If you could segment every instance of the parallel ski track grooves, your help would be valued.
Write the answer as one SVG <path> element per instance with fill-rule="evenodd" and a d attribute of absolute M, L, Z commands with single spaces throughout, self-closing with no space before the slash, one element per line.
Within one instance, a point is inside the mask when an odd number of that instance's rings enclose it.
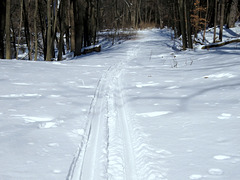
<path fill-rule="evenodd" d="M 108 104 L 108 109 L 114 112 L 115 110 L 117 115 L 112 117 L 112 118 L 115 122 L 118 131 L 113 132 L 109 134 L 110 138 L 109 139 L 109 144 L 108 148 L 112 150 L 109 155 L 109 158 L 116 158 L 116 153 L 115 155 L 114 149 L 119 151 L 120 150 L 122 151 L 120 155 L 122 156 L 123 160 L 122 164 L 123 170 L 124 171 L 122 175 L 124 180 L 137 180 L 136 168 L 135 157 L 133 146 L 133 142 L 130 140 L 132 139 L 130 131 L 129 124 L 126 113 L 125 108 L 124 98 L 123 98 L 121 82 L 121 75 L 125 65 L 124 61 L 120 62 L 116 67 L 111 70 L 113 75 L 108 82 L 110 82 L 108 93 L 108 96 L 113 98 L 107 101 L 113 101 L 111 102 L 106 103 Z M 116 147 L 111 149 L 112 145 L 113 147 L 117 143 L 112 141 L 121 141 L 122 143 L 122 147 Z M 109 129 L 114 127 L 109 126 Z M 109 168 L 111 168 L 111 166 L 109 163 Z M 109 174 L 113 176 L 115 175 L 113 174 Z"/>
<path fill-rule="evenodd" d="M 122 93 L 122 89 L 121 82 L 119 79 L 127 61 L 131 60 L 131 58 L 128 59 L 120 61 L 120 62 L 112 66 L 110 66 L 100 79 L 99 79 L 94 96 L 91 102 L 88 113 L 88 120 L 84 136 L 72 162 L 66 180 L 99 180 L 94 178 L 94 171 L 96 164 L 97 153 L 99 145 L 99 141 L 102 142 L 102 139 L 99 139 L 100 130 L 102 132 L 104 128 L 107 129 L 106 136 L 108 138 L 106 144 L 106 151 L 108 154 L 109 142 L 109 127 L 102 127 L 101 125 L 107 126 L 108 117 L 104 117 L 104 115 L 100 114 L 97 122 L 92 120 L 96 120 L 94 116 L 100 102 L 100 107 L 103 107 L 103 103 L 108 104 L 107 99 L 102 97 L 113 93 L 115 108 L 118 112 L 118 116 L 116 120 L 121 127 L 121 131 L 119 135 L 121 136 L 123 143 L 123 155 L 124 161 L 122 165 L 124 168 L 124 180 L 137 180 L 135 157 L 133 145 L 129 124 L 124 106 L 124 98 Z M 110 82 L 114 86 L 114 90 L 110 88 L 111 87 L 106 84 Z M 93 151 L 93 156 L 88 155 L 88 157 L 86 157 L 89 151 Z M 110 161 L 106 160 L 106 166 L 110 166 L 109 162 Z M 83 170 L 88 167 L 88 172 Z M 91 147 L 89 148 L 91 145 L 96 148 L 92 149 Z M 91 165 L 89 170 L 89 160 Z M 105 118 L 105 120 L 101 120 L 100 118 Z M 114 84 L 114 79 L 118 79 L 116 80 Z M 113 90 L 113 92 L 109 91 Z M 107 111 L 109 107 L 107 107 Z M 109 157 L 106 158 L 109 159 Z"/>
<path fill-rule="evenodd" d="M 135 156 L 133 146 L 133 142 L 131 141 L 132 137 L 131 138 L 129 123 L 131 122 L 128 122 L 127 116 L 124 105 L 126 105 L 125 104 L 122 92 L 122 88 L 121 83 L 122 85 L 121 79 L 118 78 L 117 82 L 118 83 L 114 86 L 118 88 L 117 89 L 116 93 L 117 97 L 115 97 L 115 100 L 119 100 L 119 106 L 121 109 L 118 108 L 119 111 L 120 109 L 120 117 L 123 119 L 118 119 L 118 121 L 121 121 L 122 129 L 122 135 L 124 146 L 124 152 L 125 174 L 125 179 L 128 180 L 137 180 L 136 165 L 135 160 Z"/>
<path fill-rule="evenodd" d="M 97 100 L 100 96 L 100 92 L 101 94 L 103 84 L 102 83 L 106 78 L 112 66 L 110 66 L 104 74 L 98 81 L 97 86 L 95 91 L 94 96 L 90 104 L 90 105 L 87 118 L 89 120 L 87 123 L 86 128 L 83 139 L 82 139 L 81 143 L 78 148 L 77 152 L 76 152 L 67 175 L 66 180 L 81 180 L 82 175 L 83 171 L 82 172 L 83 166 L 83 164 L 85 160 L 85 156 L 87 148 L 88 143 L 90 139 L 90 137 L 92 130 L 93 120 L 93 116 L 95 109 L 96 103 L 97 105 Z"/>

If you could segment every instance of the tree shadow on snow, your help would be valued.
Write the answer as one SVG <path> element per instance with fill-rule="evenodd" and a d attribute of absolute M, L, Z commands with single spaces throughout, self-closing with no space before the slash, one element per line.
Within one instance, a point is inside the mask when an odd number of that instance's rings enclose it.
<path fill-rule="evenodd" d="M 160 96 L 143 96 L 139 95 L 134 97 L 131 97 L 126 99 L 128 102 L 129 103 L 139 100 L 155 100 L 170 101 L 174 101 L 178 102 L 179 106 L 178 105 L 178 110 L 179 112 L 186 111 L 190 105 L 190 101 L 197 97 L 207 93 L 211 91 L 218 90 L 222 88 L 226 88 L 231 89 L 235 87 L 240 87 L 240 83 L 231 83 L 233 84 L 218 85 L 210 87 L 205 88 L 198 91 L 190 95 L 185 97 L 175 96 L 168 97 Z M 161 88 L 159 88 L 159 92 L 161 92 Z M 174 104 L 173 102 L 172 104 Z M 174 105 L 173 107 L 175 107 Z"/>

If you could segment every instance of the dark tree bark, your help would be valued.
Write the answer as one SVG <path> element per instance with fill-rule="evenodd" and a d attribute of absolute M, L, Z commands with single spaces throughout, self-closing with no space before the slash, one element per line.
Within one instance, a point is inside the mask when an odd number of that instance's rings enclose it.
<path fill-rule="evenodd" d="M 227 23 L 227 27 L 230 28 L 234 27 L 236 21 L 238 16 L 238 0 L 232 0 L 232 1 L 229 14 Z"/>
<path fill-rule="evenodd" d="M 65 31 L 66 24 L 65 26 L 65 24 L 66 12 L 64 8 L 65 8 L 67 4 L 66 0 L 61 0 L 60 4 L 59 19 L 59 25 L 60 33 L 60 37 L 58 45 L 58 60 L 60 61 L 62 60 L 62 56 L 64 47 L 64 36 L 63 38 Z"/>
<path fill-rule="evenodd" d="M 11 16 L 10 9 L 11 5 L 11 1 L 10 0 L 6 0 L 6 30 L 5 28 L 6 36 L 6 59 L 11 59 L 11 40 L 10 36 L 11 32 L 10 30 L 11 22 L 10 20 Z"/>
<path fill-rule="evenodd" d="M 187 46 L 187 40 L 186 25 L 185 15 L 184 6 L 184 0 L 178 0 L 179 4 L 179 13 L 180 17 L 181 31 L 182 38 L 183 50 L 186 50 Z"/>
<path fill-rule="evenodd" d="M 16 59 L 18 59 L 19 51 L 20 47 L 21 33 L 22 26 L 23 14 L 23 0 L 21 0 L 20 3 L 20 13 L 19 17 L 20 15 L 19 25 L 18 30 L 19 28 L 18 40 L 18 44 L 16 56 Z"/>
<path fill-rule="evenodd" d="M 83 12 L 81 12 L 85 14 L 83 16 L 84 32 L 83 34 L 84 38 L 84 47 L 90 46 L 91 45 L 90 36 L 90 24 L 91 24 L 89 20 L 89 14 L 90 4 L 89 0 L 85 0 L 86 2 L 86 7 L 85 7 Z"/>
<path fill-rule="evenodd" d="M 35 41 L 34 39 L 35 43 L 35 53 L 34 60 L 36 61 L 37 60 L 38 50 L 38 38 L 37 23 L 37 16 L 38 12 L 37 14 L 38 10 L 38 0 L 35 0 L 35 4 L 34 17 L 34 27 Z"/>
<path fill-rule="evenodd" d="M 6 0 L 1 0 L 0 3 L 0 59 L 4 59 L 4 40 L 5 28 L 6 12 Z"/>
<path fill-rule="evenodd" d="M 90 40 L 94 45 L 96 41 L 97 25 L 97 20 L 96 16 L 97 10 L 97 2 L 93 0 L 89 3 L 91 4 L 89 8 L 89 12 L 90 20 L 89 27 L 90 33 L 89 31 L 90 36 Z"/>
<path fill-rule="evenodd" d="M 51 0 L 47 0 L 47 48 L 46 61 L 51 61 L 53 57 L 52 50 L 53 52 L 53 47 L 52 43 L 53 39 L 52 18 L 52 2 Z"/>
<path fill-rule="evenodd" d="M 86 6 L 86 4 L 85 0 L 75 0 L 73 1 L 74 15 L 74 19 L 75 37 L 75 48 L 74 55 L 77 56 L 81 55 L 81 51 L 83 43 L 84 29 L 84 14 Z"/>
<path fill-rule="evenodd" d="M 209 0 L 207 0 L 206 12 L 204 26 L 203 39 L 203 43 L 205 41 L 205 37 L 207 26 L 208 19 L 209 9 Z"/>
<path fill-rule="evenodd" d="M 47 47 L 47 33 L 46 28 L 47 30 L 46 24 L 47 26 L 46 21 L 45 14 L 43 13 L 45 2 L 41 1 L 39 1 L 38 4 L 38 13 L 40 24 L 41 31 L 42 41 L 43 49 L 42 47 L 43 51 L 44 58 L 46 61 Z"/>
<path fill-rule="evenodd" d="M 215 5 L 214 9 L 215 7 L 214 16 L 214 30 L 213 43 L 217 42 L 216 41 L 216 33 L 217 23 L 217 19 L 218 5 L 218 0 L 215 0 Z"/>
<path fill-rule="evenodd" d="M 56 32 L 57 16 L 58 8 L 57 10 L 57 5 L 58 1 L 56 0 L 48 0 L 47 3 L 47 17 L 48 21 L 47 28 L 47 48 L 46 61 L 52 61 L 55 56 L 54 49 L 54 41 L 56 36 Z"/>
<path fill-rule="evenodd" d="M 65 20 L 65 27 L 66 33 L 65 31 L 66 35 L 66 45 L 67 51 L 70 51 L 70 25 L 71 27 L 70 22 L 70 1 L 68 0 L 66 0 L 66 6 L 67 10 Z"/>
<path fill-rule="evenodd" d="M 186 20 L 185 19 L 186 23 L 187 31 L 187 35 L 188 47 L 192 49 L 193 48 L 192 35 L 191 25 L 190 18 L 190 10 L 191 0 L 185 0 L 184 3 L 185 14 Z"/>
<path fill-rule="evenodd" d="M 70 37 L 71 45 L 71 52 L 75 52 L 75 24 L 74 9 L 74 0 L 71 0 L 70 5 L 70 20 L 71 30 L 70 28 L 71 32 L 71 39 Z"/>
<path fill-rule="evenodd" d="M 138 0 L 132 0 L 131 3 L 131 21 L 132 27 L 136 28 L 136 13 L 137 15 L 136 10 L 137 2 L 136 1 Z M 146 19 L 145 17 L 145 23 L 146 21 L 147 17 Z"/>
<path fill-rule="evenodd" d="M 222 41 L 223 33 L 224 19 L 225 15 L 224 17 L 225 5 L 225 0 L 221 0 L 221 7 L 220 22 L 220 27 L 219 36 L 219 40 Z"/>
<path fill-rule="evenodd" d="M 30 35 L 29 26 L 28 13 L 26 7 L 25 0 L 23 2 L 23 12 L 24 26 L 24 30 L 25 34 L 26 42 L 28 49 L 28 55 L 30 61 L 32 59 L 31 50 L 31 44 Z"/>
<path fill-rule="evenodd" d="M 13 48 L 14 52 L 13 50 L 11 57 L 12 55 L 12 58 L 16 58 L 17 50 L 16 43 L 17 45 L 16 38 L 15 27 L 14 29 L 12 18 L 11 19 L 11 25 L 12 33 L 11 31 L 12 44 Z"/>

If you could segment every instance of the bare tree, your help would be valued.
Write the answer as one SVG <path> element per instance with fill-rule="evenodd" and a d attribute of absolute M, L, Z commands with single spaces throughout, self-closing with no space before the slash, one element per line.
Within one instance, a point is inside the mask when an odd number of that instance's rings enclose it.
<path fill-rule="evenodd" d="M 218 24 L 223 28 L 223 23 L 227 23 L 229 27 L 233 27 L 236 19 L 239 15 L 237 7 L 238 5 L 238 0 L 220 0 L 211 0 L 139 0 L 47 0 L 16 0 L 12 1 L 8 0 L 0 0 L 0 58 L 4 58 L 6 52 L 6 57 L 11 58 L 16 51 L 17 59 L 20 52 L 20 44 L 24 43 L 27 47 L 29 59 L 32 59 L 32 51 L 35 51 L 34 59 L 44 54 L 44 59 L 48 61 L 55 59 L 55 50 L 58 50 L 58 60 L 62 60 L 65 53 L 65 48 L 74 52 L 75 56 L 81 55 L 83 47 L 97 43 L 97 31 L 104 29 L 115 29 L 112 34 L 113 43 L 118 35 L 118 28 L 142 28 L 158 26 L 162 28 L 165 26 L 171 27 L 174 31 L 176 37 L 182 36 L 183 49 L 192 48 L 192 37 L 193 33 L 197 34 L 199 31 L 204 30 L 204 40 L 207 27 L 214 27 L 214 43 L 216 40 L 216 28 Z M 222 33 L 222 28 L 218 37 L 221 39 Z M 6 3 L 10 3 L 11 7 L 8 4 L 6 8 Z M 11 52 L 11 48 L 16 50 Z M 9 6 L 11 11 L 10 15 Z"/>
<path fill-rule="evenodd" d="M 36 61 L 37 60 L 38 50 L 38 36 L 37 25 L 37 21 L 38 7 L 38 0 L 35 0 L 35 4 L 34 19 L 34 27 L 35 41 L 34 39 L 35 43 L 35 53 L 34 60 Z"/>
<path fill-rule="evenodd" d="M 67 5 L 67 4 L 66 0 L 61 0 L 60 4 L 59 17 L 59 26 L 60 36 L 58 46 L 58 60 L 61 61 L 62 59 L 62 55 L 64 51 L 64 36 L 63 38 L 65 31 L 65 26 L 66 28 L 65 24 L 66 12 L 64 9 Z"/>
<path fill-rule="evenodd" d="M 82 45 L 83 45 L 84 27 L 84 15 L 85 9 L 87 5 L 87 2 L 84 0 L 75 0 L 73 1 L 74 15 L 74 19 L 75 37 L 75 48 L 74 55 L 77 56 L 81 55 Z"/>
<path fill-rule="evenodd" d="M 10 22 L 11 13 L 10 15 L 11 0 L 6 0 L 6 30 L 5 28 L 6 36 L 6 59 L 11 59 L 11 38 L 10 36 L 11 32 L 10 28 L 11 24 L 10 26 L 11 20 Z"/>
<path fill-rule="evenodd" d="M 215 10 L 214 13 L 215 11 L 214 16 L 214 32 L 213 41 L 215 44 L 216 40 L 216 33 L 217 23 L 217 19 L 218 5 L 218 0 L 215 0 L 215 8 L 214 6 Z"/>
<path fill-rule="evenodd" d="M 47 20 L 48 18 L 47 25 L 47 46 L 46 61 L 52 61 L 55 55 L 54 52 L 54 44 L 56 29 L 57 20 L 58 2 L 57 0 L 47 0 Z"/>
<path fill-rule="evenodd" d="M 230 28 L 234 27 L 236 21 L 238 16 L 238 0 L 232 0 L 232 1 L 229 14 L 227 23 L 227 27 Z"/>
<path fill-rule="evenodd" d="M 71 51 L 74 52 L 75 50 L 75 25 L 74 10 L 74 1 L 72 0 L 70 2 L 70 22 L 71 30 L 70 28 L 71 32 L 71 40 L 70 38 L 71 44 Z"/>
<path fill-rule="evenodd" d="M 3 59 L 4 57 L 4 40 L 5 28 L 6 12 L 6 0 L 1 0 L 0 3 L 0 59 Z"/>
<path fill-rule="evenodd" d="M 204 27 L 203 38 L 203 43 L 205 41 L 205 37 L 207 25 L 208 17 L 209 4 L 209 0 L 207 0 L 206 12 L 205 17 Z"/>
<path fill-rule="evenodd" d="M 219 36 L 219 40 L 222 41 L 223 33 L 224 19 L 225 15 L 224 17 L 225 7 L 225 0 L 221 0 L 221 7 L 220 22 L 220 27 Z"/>
<path fill-rule="evenodd" d="M 19 51 L 20 47 L 21 33 L 22 26 L 23 12 L 23 0 L 21 0 L 20 3 L 20 13 L 19 17 L 20 15 L 19 29 L 18 40 L 18 44 L 16 56 L 16 59 L 18 59 Z"/>
<path fill-rule="evenodd" d="M 26 4 L 25 0 L 23 2 L 23 12 L 24 26 L 24 30 L 25 34 L 26 42 L 28 49 L 28 56 L 29 60 L 32 60 L 32 55 L 31 40 L 30 30 L 29 21 L 29 14 L 28 10 L 29 10 L 26 6 Z"/>
<path fill-rule="evenodd" d="M 186 23 L 187 36 L 188 46 L 188 47 L 192 49 L 193 48 L 192 35 L 191 25 L 190 18 L 190 10 L 191 0 L 185 0 L 184 2 L 184 6 L 186 21 L 185 19 Z"/>
<path fill-rule="evenodd" d="M 185 17 L 184 2 L 186 0 L 178 0 L 179 4 L 179 13 L 180 17 L 181 29 L 182 40 L 183 48 L 182 46 L 183 50 L 186 50 L 187 46 L 187 38 L 186 23 Z"/>

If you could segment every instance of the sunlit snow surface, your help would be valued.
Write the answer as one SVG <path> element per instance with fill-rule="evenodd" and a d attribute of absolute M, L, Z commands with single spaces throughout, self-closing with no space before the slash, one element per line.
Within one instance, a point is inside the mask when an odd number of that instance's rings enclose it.
<path fill-rule="evenodd" d="M 96 53 L 61 62 L 36 62 L 9 60 L 0 60 L 0 165 L 0 180 L 64 180 L 68 176 L 70 167 L 85 133 L 90 105 L 100 78 L 106 73 L 109 67 L 126 60 L 117 79 L 121 79 L 121 91 L 124 102 L 125 115 L 130 125 L 130 140 L 133 151 L 134 161 L 131 166 L 135 169 L 135 180 L 192 180 L 197 179 L 240 180 L 240 174 L 240 58 L 240 44 L 232 44 L 211 50 L 177 51 L 170 47 L 174 44 L 170 39 L 170 30 L 150 30 L 140 31 L 137 39 L 105 49 L 100 53 Z M 120 165 L 124 159 L 120 157 L 111 156 L 106 174 L 102 174 L 102 179 L 124 179 L 122 175 L 125 168 Z M 116 112 L 109 110 L 109 128 L 115 126 L 112 120 Z M 113 142 L 109 154 L 114 153 L 115 148 Z M 235 27 L 234 32 L 240 31 Z M 113 97 L 109 96 L 109 103 Z M 113 172 L 119 169 L 118 174 Z M 113 129 L 108 131 L 111 135 Z M 106 82 L 106 86 L 111 83 Z M 110 90 L 115 90 L 112 86 Z"/>

